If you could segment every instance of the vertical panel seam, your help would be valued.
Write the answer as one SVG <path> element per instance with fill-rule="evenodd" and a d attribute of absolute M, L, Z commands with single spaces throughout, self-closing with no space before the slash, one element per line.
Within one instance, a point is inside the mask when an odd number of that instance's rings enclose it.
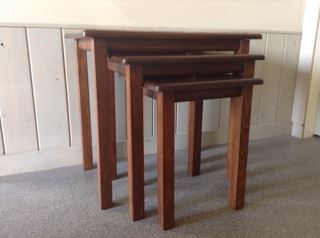
<path fill-rule="evenodd" d="M 263 86 L 261 86 L 260 96 L 259 100 L 258 115 L 257 127 L 259 127 L 260 123 L 261 116 L 260 115 L 262 103 L 263 92 L 264 90 L 263 91 Z M 266 58 L 266 54 L 268 49 L 269 35 L 270 35 L 269 33 L 265 33 L 266 37 L 264 53 L 264 54 Z M 262 78 L 264 78 L 265 68 L 265 61 L 267 60 L 264 60 L 263 63 L 262 74 Z"/>
<path fill-rule="evenodd" d="M 221 119 L 222 111 L 222 105 L 223 99 L 220 98 L 220 103 L 219 108 L 220 106 L 219 113 L 219 119 L 218 128 L 221 129 L 222 129 L 221 125 L 222 127 L 222 117 Z"/>
<path fill-rule="evenodd" d="M 174 107 L 174 132 L 175 136 L 177 134 L 178 120 L 178 110 L 177 112 L 178 107 L 178 103 L 173 103 L 175 104 Z"/>
<path fill-rule="evenodd" d="M 68 81 L 66 57 L 65 41 L 64 36 L 64 31 L 61 27 L 60 29 L 60 33 L 62 49 L 63 63 L 64 81 L 65 92 L 66 102 L 67 112 L 68 130 L 68 135 L 69 147 L 73 146 L 72 145 L 72 141 L 71 126 L 70 108 L 69 95 L 69 89 L 67 81 Z"/>
<path fill-rule="evenodd" d="M 285 36 L 283 48 L 282 55 L 282 62 L 281 67 L 280 78 L 278 88 L 278 95 L 276 111 L 276 116 L 275 121 L 276 123 L 279 122 L 279 109 L 281 97 L 281 92 L 282 86 L 281 88 L 283 78 L 285 58 L 286 54 L 287 41 L 288 37 L 286 34 Z"/>
<path fill-rule="evenodd" d="M 32 60 L 30 47 L 30 43 L 29 28 L 25 28 L 25 29 L 27 44 L 28 59 L 30 76 L 31 86 L 31 90 L 33 106 L 35 122 L 36 135 L 37 141 L 37 150 L 40 151 L 41 149 L 40 139 L 39 132 L 39 128 L 37 112 L 36 105 L 36 100 L 34 84 L 34 77 L 32 65 Z"/>
<path fill-rule="evenodd" d="M 152 111 L 151 116 L 151 123 L 152 121 L 151 125 L 152 129 L 151 127 L 151 137 L 154 137 L 154 124 L 153 126 L 154 122 L 154 103 L 152 97 L 151 99 L 151 113 Z"/>
<path fill-rule="evenodd" d="M 3 153 L 5 156 L 6 152 L 6 149 L 4 137 L 4 132 L 2 124 L 2 118 L 1 107 L 0 110 L 0 132 L 1 132 L 0 134 L 2 147 L 3 149 Z"/>
<path fill-rule="evenodd" d="M 157 130 L 155 120 L 156 120 L 156 116 L 155 116 L 157 108 L 158 107 L 154 104 L 156 104 L 156 100 L 154 99 L 152 99 L 153 109 L 153 114 L 152 112 L 153 116 L 153 120 L 152 124 L 153 122 L 152 128 L 153 126 L 153 137 L 157 136 L 155 134 Z"/>

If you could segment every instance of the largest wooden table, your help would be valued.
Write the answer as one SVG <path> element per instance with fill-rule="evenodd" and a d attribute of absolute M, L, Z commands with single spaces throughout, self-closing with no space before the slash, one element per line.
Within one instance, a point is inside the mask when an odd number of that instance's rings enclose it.
<path fill-rule="evenodd" d="M 190 54 L 196 54 L 207 51 L 232 51 L 236 53 L 249 53 L 249 39 L 261 39 L 261 34 L 237 33 L 197 33 L 175 32 L 148 32 L 126 31 L 103 31 L 85 30 L 81 35 L 66 35 L 66 37 L 77 39 L 77 49 L 80 91 L 80 99 L 82 132 L 83 162 L 85 170 L 93 168 L 92 159 L 91 132 L 89 102 L 87 61 L 87 51 L 93 51 L 94 59 L 94 79 L 95 91 L 94 102 L 97 118 L 98 192 L 101 208 L 104 209 L 112 207 L 112 181 L 116 176 L 116 144 L 115 121 L 115 110 L 114 71 L 124 72 L 126 76 L 127 139 L 128 151 L 128 191 L 130 215 L 133 220 L 144 219 L 144 165 L 143 132 L 143 75 L 158 75 L 162 73 L 150 68 L 143 72 L 142 67 L 126 65 L 119 70 L 109 60 L 110 56 L 137 55 Z"/>

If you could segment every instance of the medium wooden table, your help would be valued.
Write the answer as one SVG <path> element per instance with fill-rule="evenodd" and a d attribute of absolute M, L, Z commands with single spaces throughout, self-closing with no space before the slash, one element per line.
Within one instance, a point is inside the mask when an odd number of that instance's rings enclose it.
<path fill-rule="evenodd" d="M 109 62 L 116 64 L 115 69 L 120 69 L 122 64 L 133 68 L 137 66 L 142 67 L 143 72 L 150 67 L 167 68 L 173 68 L 178 76 L 154 77 L 144 77 L 144 94 L 157 100 L 157 157 L 158 211 L 159 223 L 164 230 L 174 228 L 174 103 L 189 101 L 193 105 L 198 104 L 199 112 L 190 109 L 189 115 L 193 120 L 188 120 L 189 127 L 196 128 L 194 133 L 189 132 L 188 136 L 201 145 L 201 130 L 202 106 L 202 99 L 231 98 L 229 129 L 228 148 L 229 204 L 230 208 L 239 209 L 244 207 L 246 175 L 246 167 L 248 147 L 252 93 L 254 85 L 263 84 L 262 79 L 253 79 L 253 72 L 255 61 L 264 59 L 264 55 L 234 54 L 207 54 L 203 55 L 171 55 L 149 56 L 112 56 Z M 200 155 L 194 156 L 189 161 L 189 171 L 195 171 L 191 168 L 200 168 Z M 203 72 L 203 66 L 209 66 L 205 74 L 196 74 L 191 78 L 187 75 L 191 72 Z M 127 78 L 131 76 L 123 72 Z M 220 71 L 217 75 L 217 65 Z M 222 68 L 225 72 L 221 74 Z M 248 78 L 243 77 L 248 74 Z"/>
<path fill-rule="evenodd" d="M 126 86 L 127 128 L 128 158 L 128 190 L 130 215 L 133 221 L 144 218 L 144 170 L 143 137 L 143 82 L 146 77 L 159 77 L 169 75 L 180 75 L 182 65 L 178 64 L 171 68 L 164 64 L 160 65 L 150 64 L 146 67 L 138 63 L 133 65 L 116 63 L 110 58 L 115 56 L 146 55 L 184 55 L 205 54 L 212 51 L 227 51 L 237 54 L 245 54 L 249 52 L 249 39 L 262 39 L 261 34 L 237 33 L 197 33 L 175 32 L 148 32 L 126 31 L 100 31 L 86 30 L 80 35 L 67 35 L 68 38 L 73 38 L 77 40 L 78 67 L 79 73 L 83 156 L 84 169 L 92 169 L 91 128 L 90 124 L 87 61 L 86 54 L 88 50 L 93 51 L 94 59 L 94 76 L 95 93 L 94 102 L 97 114 L 98 181 L 99 194 L 101 209 L 112 208 L 112 179 L 116 178 L 116 149 L 114 81 L 114 72 L 125 74 Z M 202 99 L 190 103 L 189 118 L 193 123 L 189 125 L 189 175 L 197 175 L 201 171 L 199 166 L 193 166 L 193 158 L 200 158 L 201 138 L 199 118 L 195 119 L 196 113 L 202 116 Z M 245 77 L 253 77 L 253 70 L 250 66 L 246 72 L 236 63 L 229 62 L 228 64 L 218 63 L 214 69 L 211 64 L 202 63 L 199 67 L 186 69 L 188 74 L 203 73 L 222 73 L 233 68 Z"/>

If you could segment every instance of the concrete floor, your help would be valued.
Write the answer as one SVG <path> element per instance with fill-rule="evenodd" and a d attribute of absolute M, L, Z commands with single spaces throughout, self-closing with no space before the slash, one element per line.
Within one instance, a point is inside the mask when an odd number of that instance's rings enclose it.
<path fill-rule="evenodd" d="M 176 151 L 175 196 L 176 228 L 163 232 L 157 224 L 156 179 L 155 155 L 147 156 L 145 164 L 146 219 L 132 223 L 128 217 L 127 194 L 126 159 L 119 160 L 118 168 L 120 176 L 114 183 L 114 200 L 116 204 L 114 208 L 102 211 L 98 206 L 96 194 L 96 170 L 84 172 L 81 166 L 76 166 L 31 173 L 0 177 L 0 238 L 59 237 L 141 237 L 280 237 L 320 237 L 320 138 L 301 140 L 288 137 L 281 137 L 272 139 L 258 140 L 250 143 L 247 184 L 246 203 L 245 209 L 238 211 L 232 211 L 227 206 L 227 183 L 225 177 L 225 146 L 204 149 L 202 155 L 201 175 L 193 178 L 186 176 L 186 151 Z"/>

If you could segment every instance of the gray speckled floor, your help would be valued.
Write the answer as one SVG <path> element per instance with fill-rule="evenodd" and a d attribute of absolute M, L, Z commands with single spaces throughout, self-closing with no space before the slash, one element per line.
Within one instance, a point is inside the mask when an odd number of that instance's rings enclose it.
<path fill-rule="evenodd" d="M 147 156 L 145 164 L 146 196 L 145 200 L 147 217 L 143 220 L 132 223 L 128 217 L 127 194 L 126 160 L 119 160 L 119 168 L 120 178 L 114 182 L 114 199 L 116 206 L 112 209 L 101 211 L 97 205 L 96 188 L 96 170 L 84 172 L 81 166 L 77 166 L 38 172 L 2 177 L 0 179 L 0 238 L 59 237 L 140 237 L 256 237 L 320 237 L 320 138 L 313 138 L 305 140 L 300 140 L 289 137 L 281 137 L 251 142 L 248 167 L 246 202 L 246 208 L 240 211 L 233 211 L 227 208 L 227 185 L 225 177 L 225 146 L 219 146 L 203 150 L 201 176 L 191 178 L 186 175 L 186 155 L 184 150 L 176 152 L 175 194 L 176 228 L 165 232 L 161 231 L 157 224 L 155 156 Z"/>

